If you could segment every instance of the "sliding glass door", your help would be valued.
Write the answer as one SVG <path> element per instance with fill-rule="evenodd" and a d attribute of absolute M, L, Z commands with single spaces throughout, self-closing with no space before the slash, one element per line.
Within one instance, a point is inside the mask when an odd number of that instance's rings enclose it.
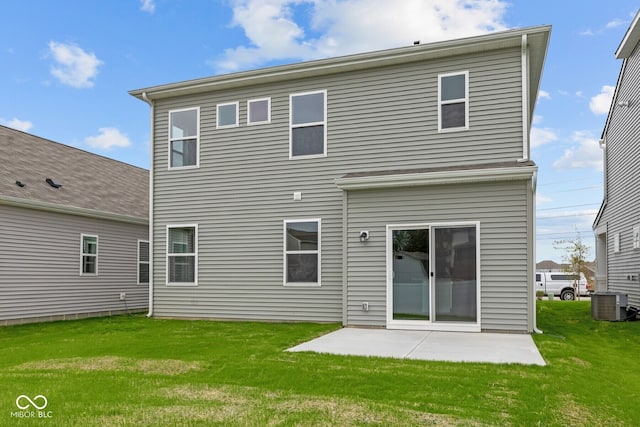
<path fill-rule="evenodd" d="M 388 265 L 389 273 L 388 320 L 399 325 L 405 324 L 414 326 L 443 323 L 477 324 L 478 260 L 477 225 L 426 225 L 389 226 Z"/>

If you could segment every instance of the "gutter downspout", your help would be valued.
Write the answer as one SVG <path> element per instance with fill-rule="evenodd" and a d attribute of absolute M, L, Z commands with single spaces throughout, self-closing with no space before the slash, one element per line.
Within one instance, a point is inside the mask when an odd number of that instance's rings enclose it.
<path fill-rule="evenodd" d="M 533 223 L 532 229 L 533 239 L 532 245 L 533 253 L 533 271 L 528 280 L 532 280 L 535 276 L 535 265 L 536 243 L 536 218 L 535 220 L 536 205 L 537 177 L 537 170 L 532 177 L 532 189 Z M 533 332 L 537 334 L 541 334 L 544 332 L 537 328 L 537 319 L 536 300 L 535 296 L 532 296 L 534 302 L 533 307 Z M 535 291 L 535 286 L 532 286 L 532 291 Z"/>
<path fill-rule="evenodd" d="M 149 190 L 149 309 L 147 317 L 153 317 L 154 288 L 153 259 L 154 247 L 153 232 L 154 228 L 153 201 L 153 194 L 154 182 L 153 178 L 154 174 L 154 111 L 154 103 L 148 97 L 146 92 L 142 92 L 142 99 L 151 107 L 150 116 L 150 157 Z"/>
<path fill-rule="evenodd" d="M 529 72 L 528 74 L 529 64 L 528 39 L 526 34 L 523 33 L 521 43 L 521 77 L 522 99 L 522 127 L 523 149 L 523 157 L 518 161 L 528 161 L 530 156 L 529 151 L 529 95 L 528 91 L 529 85 Z"/>
<path fill-rule="evenodd" d="M 523 158 L 518 160 L 520 162 L 528 161 L 530 157 L 529 122 L 529 71 L 529 62 L 528 39 L 527 34 L 523 34 L 521 40 L 521 76 L 522 98 L 522 127 L 523 149 Z M 536 216 L 535 218 L 536 206 L 537 170 L 532 175 L 531 181 L 532 203 L 532 242 L 531 246 L 532 252 L 532 260 L 530 264 L 531 272 L 527 280 L 531 285 L 532 311 L 532 329 L 534 333 L 539 334 L 544 332 L 537 327 L 536 304 L 536 300 L 534 292 L 535 288 L 534 284 L 535 270 L 536 242 Z"/>

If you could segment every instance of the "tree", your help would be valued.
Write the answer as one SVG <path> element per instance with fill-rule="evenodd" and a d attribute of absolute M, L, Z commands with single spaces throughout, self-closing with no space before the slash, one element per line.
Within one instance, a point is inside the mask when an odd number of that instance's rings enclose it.
<path fill-rule="evenodd" d="M 554 248 L 564 250 L 563 260 L 567 265 L 565 272 L 575 275 L 577 278 L 574 284 L 575 294 L 577 299 L 580 299 L 579 282 L 581 273 L 588 277 L 589 272 L 586 268 L 586 260 L 589 255 L 590 247 L 582 241 L 580 233 L 576 230 L 576 238 L 572 239 L 558 240 L 554 241 Z"/>

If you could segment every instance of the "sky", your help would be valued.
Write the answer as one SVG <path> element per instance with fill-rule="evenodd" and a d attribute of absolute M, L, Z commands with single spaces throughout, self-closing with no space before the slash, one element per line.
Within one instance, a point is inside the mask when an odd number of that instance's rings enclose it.
<path fill-rule="evenodd" d="M 550 259 L 561 263 L 566 254 L 557 241 L 580 238 L 591 247 L 589 259 L 595 258 L 592 224 L 601 203 L 603 187 L 602 156 L 599 143 L 622 62 L 613 56 L 640 4 L 627 0 L 316 0 L 2 0 L 3 24 L 0 28 L 0 124 L 144 168 L 149 168 L 150 106 L 128 95 L 129 90 L 244 70 L 410 45 L 417 39 L 424 43 L 547 24 L 553 27 L 532 128 L 532 159 L 538 164 L 536 261 Z"/>

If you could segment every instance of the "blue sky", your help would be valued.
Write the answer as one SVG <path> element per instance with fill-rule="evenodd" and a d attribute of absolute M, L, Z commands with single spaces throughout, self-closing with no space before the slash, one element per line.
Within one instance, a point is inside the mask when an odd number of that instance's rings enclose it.
<path fill-rule="evenodd" d="M 532 134 L 532 157 L 539 166 L 537 225 L 537 260 L 550 259 L 562 261 L 563 252 L 554 248 L 554 240 L 575 238 L 577 232 L 592 247 L 590 258 L 594 257 L 591 225 L 602 199 L 602 154 L 598 145 L 621 64 L 613 55 L 640 4 L 629 0 L 584 0 L 580 1 L 522 0 L 344 0 L 113 0 L 2 0 L 4 23 L 0 28 L 0 124 L 146 168 L 149 164 L 149 107 L 127 94 L 128 90 L 236 71 L 408 45 L 417 39 L 424 43 L 522 27 L 551 24 L 553 28 Z"/>

